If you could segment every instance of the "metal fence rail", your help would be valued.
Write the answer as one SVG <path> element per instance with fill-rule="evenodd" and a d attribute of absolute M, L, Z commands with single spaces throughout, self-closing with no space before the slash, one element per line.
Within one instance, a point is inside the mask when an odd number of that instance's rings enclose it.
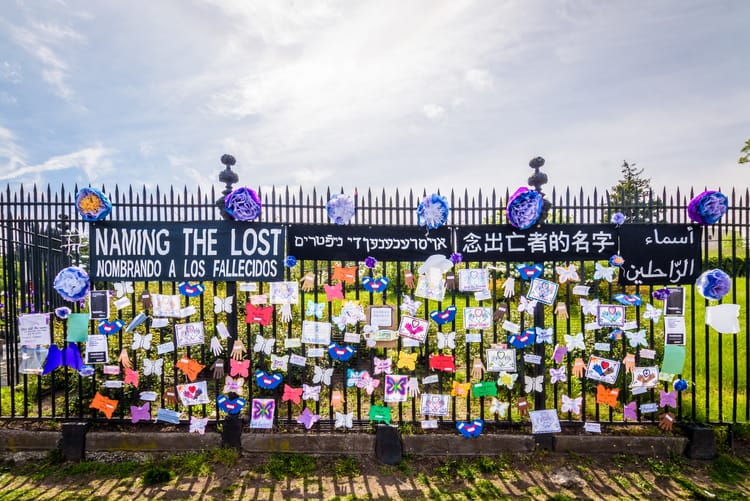
<path fill-rule="evenodd" d="M 0 326 L 4 339 L 0 418 L 31 419 L 104 419 L 87 406 L 97 389 L 120 401 L 114 420 L 129 420 L 131 405 L 139 405 L 139 392 L 153 390 L 160 396 L 151 406 L 185 410 L 184 418 L 193 415 L 219 418 L 215 403 L 185 409 L 164 399 L 164 390 L 185 381 L 175 364 L 183 352 L 166 354 L 163 374 L 141 376 L 139 386 L 102 390 L 103 381 L 117 378 L 97 372 L 88 378 L 63 367 L 45 376 L 19 374 L 18 314 L 51 311 L 65 303 L 52 289 L 52 281 L 58 271 L 69 264 L 87 265 L 87 227 L 73 207 L 78 186 L 53 192 L 52 188 L 0 192 L 0 243 L 2 302 Z M 680 420 L 726 423 L 750 422 L 750 401 L 748 397 L 750 338 L 746 332 L 750 322 L 749 243 L 750 229 L 750 193 L 729 193 L 730 209 L 723 219 L 703 233 L 703 269 L 720 267 L 732 276 L 732 292 L 723 301 L 741 305 L 741 334 L 722 336 L 703 323 L 706 301 L 687 285 L 687 357 L 683 377 L 691 384 L 680 394 L 676 416 Z M 373 371 L 373 359 L 392 357 L 395 370 L 399 349 L 373 350 L 360 341 L 354 359 L 344 363 L 322 358 L 301 367 L 290 366 L 283 381 L 296 388 L 314 381 L 314 365 L 334 369 L 330 386 L 323 385 L 319 401 L 309 400 L 300 405 L 282 400 L 283 384 L 276 390 L 260 390 L 253 382 L 252 371 L 269 366 L 267 354 L 253 352 L 256 335 L 275 339 L 276 354 L 300 353 L 298 349 L 283 349 L 285 338 L 297 336 L 307 302 L 326 303 L 323 320 L 332 321 L 341 305 L 326 301 L 323 285 L 330 284 L 334 266 L 354 266 L 361 263 L 320 260 L 303 261 L 285 271 L 287 280 L 298 280 L 310 271 L 317 277 L 313 291 L 302 292 L 291 323 L 282 322 L 277 314 L 266 328 L 244 323 L 242 313 L 250 294 L 238 291 L 231 315 L 215 309 L 214 298 L 225 299 L 233 284 L 205 282 L 206 292 L 198 298 L 183 298 L 184 306 L 195 306 L 198 313 L 183 321 L 204 321 L 208 341 L 218 322 L 229 322 L 247 348 L 252 370 L 244 385 L 245 398 L 276 398 L 276 426 L 283 429 L 300 428 L 297 419 L 305 405 L 321 416 L 317 429 L 333 428 L 335 411 L 353 412 L 356 425 L 366 426 L 371 405 L 382 405 L 382 386 L 369 395 L 366 389 L 346 386 L 346 369 Z M 636 214 L 649 223 L 688 223 L 686 206 L 694 193 L 653 193 L 645 199 L 615 204 L 609 192 L 568 190 L 551 192 L 552 209 L 547 222 L 563 224 L 607 222 L 614 211 Z M 102 188 L 113 201 L 112 221 L 207 221 L 221 219 L 214 191 Z M 624 424 L 622 404 L 633 400 L 639 404 L 659 401 L 658 389 L 630 398 L 627 378 L 621 375 L 617 382 L 621 395 L 617 409 L 596 403 L 596 383 L 572 377 L 573 356 L 564 361 L 568 381 L 551 385 L 548 374 L 541 394 L 528 395 L 533 408 L 561 408 L 563 395 L 583 397 L 581 416 L 560 412 L 563 423 L 596 422 Z M 442 352 L 456 356 L 456 374 L 437 373 L 438 383 L 420 386 L 423 392 L 447 394 L 459 383 L 471 381 L 472 364 L 492 344 L 505 342 L 506 334 L 498 323 L 483 333 L 479 346 L 463 343 L 462 325 L 457 322 L 431 329 L 426 345 L 418 349 L 416 366 L 393 371 L 421 378 L 430 374 L 429 353 L 437 351 L 438 334 L 458 333 L 456 347 Z M 504 417 L 492 413 L 490 397 L 452 396 L 450 415 L 440 419 L 441 426 L 481 417 L 489 424 L 507 428 L 529 422 L 517 410 L 518 398 L 525 396 L 524 377 L 535 369 L 524 362 L 522 349 L 518 361 L 519 380 L 512 390 L 499 388 L 498 401 L 510 404 Z M 261 194 L 264 206 L 261 221 L 281 223 L 327 223 L 325 204 L 332 193 L 274 188 Z M 426 193 L 369 191 L 355 195 L 357 211 L 352 225 L 416 225 L 415 207 Z M 492 266 L 491 299 L 479 301 L 451 290 L 443 302 L 425 301 L 418 315 L 429 320 L 429 312 L 454 305 L 460 309 L 480 304 L 494 309 L 507 302 L 511 316 L 523 328 L 533 325 L 533 318 L 517 311 L 518 295 L 525 293 L 523 281 L 516 297 L 509 301 L 503 296 L 502 282 L 515 272 L 514 262 L 471 263 L 475 267 Z M 448 225 L 505 224 L 505 206 L 510 195 L 493 190 L 474 193 L 452 191 L 447 195 L 451 208 Z M 390 304 L 400 308 L 404 296 L 412 292 L 403 281 L 403 270 L 415 271 L 419 262 L 379 262 L 372 274 L 389 276 L 391 283 L 385 294 L 368 293 L 358 283 L 347 288 L 347 298 L 365 305 Z M 550 360 L 555 343 L 562 343 L 563 335 L 583 331 L 586 320 L 569 284 L 561 286 L 559 298 L 566 303 L 570 318 L 560 318 L 549 307 L 540 320 L 553 328 L 554 344 L 545 347 L 545 359 Z M 626 287 L 591 280 L 592 262 L 576 262 L 584 283 L 592 286 L 592 296 L 606 303 L 618 292 L 638 293 L 648 302 L 654 287 Z M 137 282 L 129 296 L 131 305 L 116 312 L 117 318 L 127 321 L 142 310 L 139 299 L 141 290 L 177 295 L 176 282 Z M 200 377 L 208 381 L 212 398 L 222 392 L 223 381 L 213 378 L 210 368 L 216 359 L 207 343 L 187 348 L 186 354 L 206 366 Z M 124 348 L 137 369 L 142 369 L 145 358 L 156 359 L 156 353 L 130 350 L 132 336 L 121 331 L 110 340 L 110 357 L 113 363 Z M 394 423 L 412 427 L 421 421 L 418 396 L 391 406 Z M 664 326 L 642 319 L 642 308 L 636 308 L 632 318 L 648 331 L 649 346 L 661 356 Z M 173 326 L 150 330 L 154 345 L 173 340 Z M 66 324 L 52 315 L 54 341 L 61 346 L 65 342 Z M 629 349 L 626 339 L 612 341 L 612 358 L 621 358 Z M 636 423 L 658 423 L 657 413 L 639 414 Z M 555 262 L 545 262 L 548 279 L 554 277 Z M 94 283 L 97 289 L 113 289 L 113 283 Z M 332 399 L 334 395 L 342 397 L 341 409 Z M 75 304 L 73 311 L 86 311 L 84 305 Z M 497 375 L 485 374 L 484 381 L 494 380 Z M 342 334 L 337 332 L 333 339 L 342 343 Z M 259 284 L 259 293 L 264 293 L 266 284 Z"/>

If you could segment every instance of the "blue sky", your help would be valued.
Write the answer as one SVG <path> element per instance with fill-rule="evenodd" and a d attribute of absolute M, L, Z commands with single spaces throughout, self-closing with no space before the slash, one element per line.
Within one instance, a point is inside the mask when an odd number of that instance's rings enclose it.
<path fill-rule="evenodd" d="M 318 1 L 173 0 L 118 2 L 4 0 L 0 20 L 0 184 L 59 184 L 216 186 L 222 153 L 235 155 L 241 184 L 252 186 L 356 187 L 438 189 L 492 187 L 511 190 L 527 181 L 529 158 L 544 155 L 551 186 L 606 187 L 616 184 L 624 158 L 644 168 L 654 187 L 748 188 L 749 170 L 736 164 L 740 148 L 750 136 L 750 66 L 748 62 L 750 1 L 659 1 L 653 2 L 545 1 Z"/>

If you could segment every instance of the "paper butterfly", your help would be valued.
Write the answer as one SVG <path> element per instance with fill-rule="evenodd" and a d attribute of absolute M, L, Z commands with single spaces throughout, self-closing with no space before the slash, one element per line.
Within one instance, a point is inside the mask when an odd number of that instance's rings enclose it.
<path fill-rule="evenodd" d="M 150 413 L 150 404 L 151 403 L 147 402 L 141 406 L 130 406 L 131 414 L 131 422 L 136 423 L 140 421 L 150 421 L 151 416 Z"/>
<path fill-rule="evenodd" d="M 333 273 L 332 280 L 340 280 L 349 284 L 353 284 L 356 278 L 357 274 L 357 265 L 350 267 L 340 267 L 338 266 L 334 267 Z"/>
<path fill-rule="evenodd" d="M 106 415 L 108 420 L 111 418 L 113 413 L 116 409 L 119 402 L 118 400 L 111 399 L 103 395 L 97 391 L 91 402 L 89 407 L 100 411 Z"/>
<path fill-rule="evenodd" d="M 325 302 L 317 303 L 309 299 L 308 298 L 306 311 L 305 316 L 314 316 L 318 319 L 322 318 L 323 314 L 326 304 Z"/>
<path fill-rule="evenodd" d="M 115 293 L 116 298 L 120 298 L 128 294 L 133 294 L 134 292 L 133 281 L 122 281 L 114 283 Z"/>
<path fill-rule="evenodd" d="M 506 416 L 509 406 L 509 402 L 502 402 L 498 401 L 498 399 L 493 397 L 491 405 L 489 409 L 490 414 L 496 414 L 501 418 Z"/>
<path fill-rule="evenodd" d="M 301 397 L 303 392 L 303 388 L 294 388 L 289 386 L 285 384 L 284 386 L 284 390 L 282 398 L 282 401 L 291 401 L 296 404 L 299 404 L 301 401 Z"/>
<path fill-rule="evenodd" d="M 126 324 L 120 319 L 110 322 L 106 320 L 99 321 L 98 326 L 98 333 L 105 335 L 111 335 L 116 333 L 123 328 Z"/>
<path fill-rule="evenodd" d="M 636 411 L 637 403 L 634 401 L 624 405 L 623 418 L 631 420 L 637 420 L 637 415 Z"/>
<path fill-rule="evenodd" d="M 581 306 L 582 313 L 596 316 L 598 312 L 598 308 L 600 304 L 599 299 L 587 300 L 582 297 L 579 301 Z"/>
<path fill-rule="evenodd" d="M 452 332 L 445 334 L 441 332 L 438 332 L 437 335 L 438 340 L 437 345 L 438 349 L 443 349 L 447 348 L 452 350 L 456 348 L 455 338 L 457 333 Z"/>
<path fill-rule="evenodd" d="M 356 384 L 357 387 L 365 389 L 368 395 L 372 395 L 375 389 L 379 386 L 380 380 L 372 378 L 365 370 Z"/>
<path fill-rule="evenodd" d="M 537 300 L 529 300 L 524 296 L 519 297 L 519 304 L 517 308 L 518 312 L 525 312 L 533 315 L 535 308 L 537 304 Z"/>
<path fill-rule="evenodd" d="M 517 266 L 517 270 L 520 275 L 520 279 L 528 281 L 532 279 L 540 277 L 544 271 L 544 266 L 538 263 L 531 265 L 522 264 Z"/>
<path fill-rule="evenodd" d="M 524 389 L 525 393 L 531 393 L 532 391 L 539 392 L 543 391 L 544 374 L 537 376 L 533 377 L 529 376 L 525 376 L 525 385 Z"/>
<path fill-rule="evenodd" d="M 551 383 L 554 384 L 558 382 L 566 382 L 567 378 L 566 367 L 562 366 L 558 368 L 553 367 L 549 368 L 549 372 L 551 377 Z"/>
<path fill-rule="evenodd" d="M 152 333 L 142 335 L 138 333 L 133 333 L 133 340 L 131 348 L 134 350 L 141 349 L 148 351 L 150 350 L 152 338 Z"/>
<path fill-rule="evenodd" d="M 335 421 L 334 428 L 353 428 L 353 417 L 354 413 L 352 412 L 345 414 L 343 414 L 337 411 L 335 414 Z"/>
<path fill-rule="evenodd" d="M 603 279 L 610 283 L 614 280 L 614 273 L 617 268 L 615 267 L 606 267 L 597 262 L 595 266 L 594 280 L 599 280 Z"/>
<path fill-rule="evenodd" d="M 367 276 L 362 279 L 362 284 L 365 290 L 372 293 L 381 293 L 385 291 L 388 286 L 390 282 L 387 277 L 382 277 L 377 279 L 373 279 L 372 277 Z"/>
<path fill-rule="evenodd" d="M 585 350 L 585 346 L 584 337 L 583 333 L 578 333 L 574 335 L 565 334 L 564 337 L 566 345 L 568 351 L 574 351 L 579 349 L 581 350 Z"/>
<path fill-rule="evenodd" d="M 201 295 L 204 292 L 205 288 L 202 284 L 193 285 L 187 282 L 179 282 L 178 285 L 178 291 L 183 295 L 187 297 L 193 297 Z"/>
<path fill-rule="evenodd" d="M 636 347 L 639 345 L 644 347 L 648 347 L 648 343 L 646 339 L 646 332 L 645 328 L 635 332 L 625 331 L 624 333 L 628 339 L 629 345 L 632 347 Z"/>
<path fill-rule="evenodd" d="M 397 364 L 397 368 L 403 368 L 409 370 L 415 370 L 418 353 L 408 353 L 403 351 L 399 351 L 399 358 Z"/>
<path fill-rule="evenodd" d="M 275 401 L 271 400 L 265 403 L 259 400 L 253 400 L 253 414 L 252 418 L 257 420 L 262 418 L 267 419 L 273 419 Z"/>
<path fill-rule="evenodd" d="M 567 266 L 557 266 L 556 271 L 558 275 L 558 281 L 562 284 L 569 281 L 574 282 L 578 282 L 580 279 L 575 264 L 571 264 Z"/>
<path fill-rule="evenodd" d="M 457 381 L 453 381 L 452 389 L 451 392 L 451 396 L 467 396 L 472 387 L 471 383 L 460 383 Z"/>
<path fill-rule="evenodd" d="M 246 303 L 246 313 L 245 322 L 249 324 L 255 323 L 264 326 L 268 326 L 271 322 L 274 309 L 274 306 L 260 307 L 256 306 L 250 303 Z"/>
<path fill-rule="evenodd" d="M 144 376 L 154 375 L 161 376 L 163 371 L 163 366 L 164 362 L 163 358 L 159 358 L 155 360 L 148 359 L 144 359 L 143 362 Z"/>
<path fill-rule="evenodd" d="M 245 359 L 243 360 L 236 360 L 232 357 L 230 360 L 230 376 L 237 376 L 248 377 L 249 375 L 250 360 Z"/>
<path fill-rule="evenodd" d="M 263 353 L 269 356 L 273 350 L 275 343 L 275 338 L 266 338 L 256 333 L 255 343 L 253 349 L 254 353 Z"/>
<path fill-rule="evenodd" d="M 278 370 L 286 372 L 288 368 L 289 355 L 279 356 L 272 353 L 271 356 L 271 370 Z"/>
<path fill-rule="evenodd" d="M 392 374 L 392 360 L 390 357 L 385 359 L 379 359 L 378 357 L 374 357 L 373 364 L 374 367 L 373 374 L 376 375 L 383 373 L 388 374 Z"/>
<path fill-rule="evenodd" d="M 333 316 L 331 320 L 333 324 L 337 326 L 339 330 L 344 331 L 346 328 L 347 323 L 347 319 L 345 315 L 341 314 L 343 315 Z"/>
<path fill-rule="evenodd" d="M 205 434 L 205 429 L 208 422 L 210 418 L 199 418 L 195 416 L 191 416 L 190 420 L 189 429 L 189 433 L 198 433 L 202 435 Z"/>
<path fill-rule="evenodd" d="M 364 371 L 358 371 L 351 369 L 347 369 L 347 375 L 346 386 L 351 387 L 356 386 L 357 381 L 361 378 Z"/>
<path fill-rule="evenodd" d="M 315 423 L 319 421 L 321 416 L 318 414 L 313 414 L 309 408 L 305 408 L 301 415 L 297 420 L 297 423 L 302 424 L 309 430 Z"/>
<path fill-rule="evenodd" d="M 643 303 L 641 297 L 637 294 L 630 294 L 618 293 L 613 296 L 613 299 L 622 304 L 626 306 L 639 306 Z"/>
<path fill-rule="evenodd" d="M 676 397 L 676 391 L 666 392 L 660 389 L 660 398 L 659 407 L 666 407 L 668 406 L 673 408 L 677 408 Z"/>
<path fill-rule="evenodd" d="M 654 307 L 652 304 L 648 303 L 646 305 L 646 310 L 643 314 L 643 319 L 649 319 L 654 322 L 658 322 L 662 314 L 662 310 Z"/>
<path fill-rule="evenodd" d="M 138 389 L 139 383 L 139 372 L 126 367 L 125 370 L 124 384 L 131 384 Z"/>
<path fill-rule="evenodd" d="M 314 366 L 314 373 L 312 382 L 318 384 L 316 383 L 321 383 L 327 386 L 331 386 L 331 380 L 333 373 L 334 369 L 332 368 L 323 369 L 322 367 L 318 366 Z"/>
<path fill-rule="evenodd" d="M 274 389 L 282 382 L 283 378 L 280 374 L 269 374 L 266 372 L 261 370 L 257 370 L 255 376 L 256 382 L 260 388 L 265 389 Z"/>
<path fill-rule="evenodd" d="M 562 397 L 562 403 L 561 412 L 570 412 L 576 415 L 580 415 L 581 411 L 582 397 L 571 398 L 567 395 L 563 394 Z"/>
<path fill-rule="evenodd" d="M 553 343 L 553 328 L 547 328 L 535 327 L 536 334 L 536 338 L 535 342 L 538 344 L 544 343 L 551 344 Z"/>
<path fill-rule="evenodd" d="M 342 346 L 337 343 L 333 342 L 328 345 L 328 351 L 329 355 L 332 359 L 344 362 L 352 358 L 356 351 L 354 347 L 350 346 Z"/>
<path fill-rule="evenodd" d="M 604 404 L 608 405 L 613 408 L 617 407 L 617 400 L 620 390 L 617 388 L 606 388 L 603 384 L 598 384 L 597 389 L 597 396 L 596 400 L 597 404 Z"/>
<path fill-rule="evenodd" d="M 335 299 L 344 299 L 342 288 L 342 283 L 340 282 L 334 285 L 324 284 L 324 288 L 326 295 L 327 301 L 332 301 Z"/>
<path fill-rule="evenodd" d="M 223 393 L 235 393 L 239 395 L 243 395 L 243 389 L 245 381 L 244 378 L 241 377 L 234 379 L 230 376 L 225 376 L 225 384 L 223 389 Z"/>
<path fill-rule="evenodd" d="M 451 305 L 441 312 L 442 311 L 437 310 L 430 313 L 430 317 L 436 324 L 441 325 L 451 322 L 455 319 L 456 314 L 457 310 L 456 306 Z"/>
<path fill-rule="evenodd" d="M 419 309 L 422 303 L 421 301 L 415 300 L 409 296 L 404 294 L 403 297 L 403 302 L 399 307 L 401 311 L 407 312 L 412 316 L 416 315 L 417 310 Z"/>
<path fill-rule="evenodd" d="M 311 385 L 303 384 L 303 388 L 302 399 L 307 400 L 313 399 L 311 400 L 319 401 L 320 393 L 322 387 L 319 385 Z"/>
<path fill-rule="evenodd" d="M 456 423 L 456 428 L 460 431 L 462 435 L 468 438 L 473 438 L 478 437 L 481 433 L 483 429 L 484 421 L 479 419 L 476 419 L 470 422 L 464 422 L 464 421 Z"/>
<path fill-rule="evenodd" d="M 500 386 L 505 386 L 509 389 L 512 389 L 518 377 L 518 373 L 509 373 L 504 371 L 500 371 L 497 383 Z"/>
<path fill-rule="evenodd" d="M 224 312 L 227 313 L 231 313 L 233 304 L 234 296 L 229 296 L 223 299 L 215 295 L 213 299 L 214 303 L 214 312 L 217 314 Z"/>

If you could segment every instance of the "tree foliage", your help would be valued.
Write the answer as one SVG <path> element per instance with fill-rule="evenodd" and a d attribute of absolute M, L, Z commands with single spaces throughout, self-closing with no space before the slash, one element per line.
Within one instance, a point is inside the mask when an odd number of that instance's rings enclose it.
<path fill-rule="evenodd" d="M 738 160 L 738 164 L 750 163 L 750 139 L 747 139 L 744 146 L 741 150 L 741 154 L 742 154 Z"/>
<path fill-rule="evenodd" d="M 610 212 L 609 217 L 616 212 L 622 212 L 626 218 L 626 222 L 632 223 L 637 222 L 660 222 L 664 209 L 664 202 L 657 196 L 653 195 L 650 178 L 644 177 L 644 168 L 636 169 L 636 164 L 624 161 L 621 167 L 622 177 L 616 185 L 612 187 L 609 196 Z"/>

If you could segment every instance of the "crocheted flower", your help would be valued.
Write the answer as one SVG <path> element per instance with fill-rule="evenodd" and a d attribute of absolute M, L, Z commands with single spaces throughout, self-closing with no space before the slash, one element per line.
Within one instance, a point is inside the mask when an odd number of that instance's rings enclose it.
<path fill-rule="evenodd" d="M 290 255 L 286 257 L 285 262 L 285 266 L 291 268 L 295 266 L 296 266 L 297 262 L 296 256 Z"/>
<path fill-rule="evenodd" d="M 673 386 L 676 391 L 680 392 L 684 391 L 688 388 L 688 384 L 686 380 L 684 379 L 678 379 L 673 382 Z"/>
<path fill-rule="evenodd" d="M 620 267 L 624 264 L 625 260 L 624 259 L 621 255 L 615 254 L 610 257 L 608 261 L 611 266 Z"/>
<path fill-rule="evenodd" d="M 348 223 L 354 216 L 355 212 L 355 207 L 353 198 L 351 196 L 343 194 L 334 194 L 326 204 L 327 213 L 330 220 L 339 225 Z"/>
<path fill-rule="evenodd" d="M 371 256 L 367 256 L 364 262 L 366 267 L 372 269 L 376 267 L 378 263 L 377 259 Z"/>
<path fill-rule="evenodd" d="M 652 293 L 652 297 L 657 300 L 666 300 L 669 295 L 670 295 L 671 291 L 667 288 L 663 288 L 655 290 Z"/>
<path fill-rule="evenodd" d="M 534 225 L 538 220 L 541 215 L 543 204 L 543 196 L 536 191 L 521 186 L 510 198 L 506 210 L 508 220 L 511 225 L 522 230 L 526 229 Z"/>
<path fill-rule="evenodd" d="M 60 271 L 55 278 L 53 284 L 54 289 L 67 301 L 78 301 L 85 298 L 89 290 L 90 286 L 89 277 L 85 270 L 75 266 L 70 266 Z"/>
<path fill-rule="evenodd" d="M 707 271 L 700 275 L 696 281 L 697 292 L 707 299 L 714 300 L 719 300 L 725 296 L 730 291 L 731 283 L 729 276 L 723 271 L 719 269 L 713 269 Z"/>
<path fill-rule="evenodd" d="M 232 218 L 238 221 L 253 221 L 259 217 L 262 209 L 262 204 L 260 199 L 255 191 L 246 187 L 240 187 L 231 192 L 225 199 L 225 210 Z"/>
<path fill-rule="evenodd" d="M 446 224 L 450 209 L 446 198 L 437 194 L 433 194 L 424 198 L 416 209 L 419 226 L 425 226 L 429 229 L 436 229 Z"/>
<path fill-rule="evenodd" d="M 625 221 L 625 217 L 623 213 L 619 212 L 615 212 L 611 217 L 611 223 L 616 225 L 618 226 L 622 225 Z"/>
<path fill-rule="evenodd" d="M 463 259 L 463 257 L 461 253 L 452 253 L 450 256 L 450 261 L 455 265 L 460 263 Z"/>
<path fill-rule="evenodd" d="M 688 206 L 688 214 L 691 220 L 700 224 L 713 224 L 719 221 L 723 215 L 728 211 L 728 199 L 723 193 L 716 191 L 705 191 L 692 199 Z"/>
<path fill-rule="evenodd" d="M 75 206 L 84 221 L 90 222 L 102 220 L 110 214 L 112 209 L 112 205 L 107 196 L 97 189 L 85 187 L 80 189 L 76 195 Z"/>

